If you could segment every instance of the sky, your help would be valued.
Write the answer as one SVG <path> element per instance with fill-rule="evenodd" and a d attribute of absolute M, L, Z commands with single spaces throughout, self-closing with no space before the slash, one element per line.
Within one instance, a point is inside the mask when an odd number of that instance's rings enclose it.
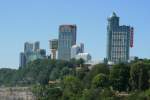
<path fill-rule="evenodd" d="M 113 11 L 120 17 L 120 25 L 129 25 L 135 27 L 134 38 L 134 48 L 131 49 L 130 56 L 137 56 L 143 58 L 150 58 L 150 11 L 149 13 L 150 8 L 149 3 L 150 5 L 150 0 L 0 0 L 0 68 L 6 67 L 9 68 L 18 68 L 19 64 L 19 53 L 23 51 L 24 47 L 24 42 L 28 41 L 32 42 L 36 41 L 40 41 L 41 47 L 47 50 L 47 54 L 50 54 L 49 45 L 49 40 L 54 38 L 58 38 L 58 29 L 59 25 L 66 24 L 77 24 L 77 43 L 85 43 L 85 52 L 91 53 L 93 60 L 102 60 L 106 55 L 106 47 L 107 29 L 106 31 L 107 23 L 107 18 L 111 15 Z"/>

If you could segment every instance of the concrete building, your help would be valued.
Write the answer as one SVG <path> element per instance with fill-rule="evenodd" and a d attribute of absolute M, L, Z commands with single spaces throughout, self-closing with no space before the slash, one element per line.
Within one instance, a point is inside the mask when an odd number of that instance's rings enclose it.
<path fill-rule="evenodd" d="M 76 25 L 60 25 L 59 29 L 59 33 L 58 46 L 58 59 L 60 60 L 64 60 L 69 61 L 71 58 L 71 47 L 76 44 L 76 33 L 77 29 Z"/>
<path fill-rule="evenodd" d="M 107 34 L 107 58 L 108 62 L 115 64 L 116 63 L 124 62 L 124 63 L 128 62 L 129 58 L 130 50 L 130 46 L 132 47 L 133 40 L 131 44 L 131 42 L 132 38 L 130 38 L 134 36 L 131 36 L 131 31 L 133 31 L 133 28 L 129 26 L 124 25 L 120 26 L 119 23 L 119 17 L 115 14 L 117 13 L 113 13 L 108 19 Z"/>
<path fill-rule="evenodd" d="M 51 59 L 56 59 L 57 58 L 56 53 L 57 55 L 58 45 L 58 39 L 53 39 L 49 41 L 51 53 Z"/>

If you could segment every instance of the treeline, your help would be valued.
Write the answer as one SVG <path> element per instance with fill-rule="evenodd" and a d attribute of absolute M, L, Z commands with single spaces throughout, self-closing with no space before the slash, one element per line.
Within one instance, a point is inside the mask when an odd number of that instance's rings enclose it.
<path fill-rule="evenodd" d="M 123 63 L 110 66 L 106 64 L 99 64 L 95 65 L 90 71 L 89 69 L 82 59 L 78 60 L 71 60 L 70 62 L 64 61 L 50 60 L 47 59 L 43 60 L 37 60 L 28 64 L 28 65 L 24 67 L 17 70 L 5 69 L 1 69 L 0 72 L 0 85 L 3 86 L 28 86 L 30 85 L 34 87 L 32 89 L 38 100 L 150 100 L 150 60 L 138 60 L 138 59 L 128 64 L 123 64 Z"/>
<path fill-rule="evenodd" d="M 73 75 L 77 66 L 83 66 L 84 62 L 82 59 L 78 60 L 73 59 L 69 62 L 65 61 L 53 60 L 46 59 L 42 60 L 39 59 L 29 63 L 25 66 L 16 70 L 17 69 L 12 69 L 4 68 L 0 69 L 0 86 L 26 86 L 38 84 L 47 84 L 49 80 L 53 81 L 57 79 L 61 79 L 66 75 Z"/>

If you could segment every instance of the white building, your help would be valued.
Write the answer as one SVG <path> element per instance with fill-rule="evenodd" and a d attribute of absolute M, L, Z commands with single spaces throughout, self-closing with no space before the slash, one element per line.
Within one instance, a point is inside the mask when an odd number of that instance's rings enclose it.
<path fill-rule="evenodd" d="M 73 45 L 71 49 L 71 58 L 75 58 L 77 54 L 85 52 L 84 51 L 84 44 L 82 43 L 78 45 Z"/>
<path fill-rule="evenodd" d="M 88 53 L 80 53 L 76 55 L 75 58 L 76 59 L 82 59 L 86 62 L 92 61 L 91 60 L 92 58 L 90 54 Z"/>

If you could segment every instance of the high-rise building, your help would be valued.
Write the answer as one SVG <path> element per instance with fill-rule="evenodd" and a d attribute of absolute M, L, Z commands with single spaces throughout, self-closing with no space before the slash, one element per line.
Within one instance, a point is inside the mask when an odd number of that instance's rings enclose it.
<path fill-rule="evenodd" d="M 80 50 L 82 54 L 84 51 L 84 44 L 82 43 L 80 43 Z"/>
<path fill-rule="evenodd" d="M 133 28 L 129 26 L 122 25 L 121 27 L 119 24 L 119 18 L 116 14 L 116 13 L 113 12 L 112 17 L 111 15 L 108 19 L 107 34 L 107 58 L 108 62 L 117 63 L 124 62 L 124 63 L 128 62 L 129 58 L 130 49 L 129 49 L 131 45 L 130 43 L 132 42 L 133 43 L 132 39 L 130 38 L 132 37 L 131 34 L 131 29 L 133 32 Z"/>
<path fill-rule="evenodd" d="M 39 52 L 40 50 L 39 54 L 44 58 L 46 57 L 46 50 L 44 49 L 40 49 Z"/>
<path fill-rule="evenodd" d="M 19 66 L 22 67 L 23 67 L 28 63 L 35 60 L 39 59 L 43 59 L 46 58 L 46 50 L 44 49 L 40 49 L 40 42 L 31 43 L 27 42 L 25 42 L 24 47 L 24 52 L 21 52 L 20 55 L 20 59 L 19 57 L 20 62 Z"/>
<path fill-rule="evenodd" d="M 32 52 L 33 50 L 33 44 L 28 42 L 25 42 L 24 47 L 24 52 Z"/>
<path fill-rule="evenodd" d="M 53 39 L 49 41 L 51 53 L 51 59 L 56 59 L 56 54 L 58 47 L 58 39 Z"/>
<path fill-rule="evenodd" d="M 36 51 L 40 49 L 40 42 L 38 41 L 37 40 L 34 44 L 34 51 Z"/>
<path fill-rule="evenodd" d="M 20 62 L 19 67 L 24 67 L 26 64 L 26 58 L 24 53 L 22 51 L 20 54 Z"/>
<path fill-rule="evenodd" d="M 61 25 L 59 28 L 59 32 L 58 47 L 58 59 L 61 60 L 65 60 L 69 61 L 71 58 L 71 47 L 76 44 L 76 33 L 77 29 L 76 25 Z"/>

